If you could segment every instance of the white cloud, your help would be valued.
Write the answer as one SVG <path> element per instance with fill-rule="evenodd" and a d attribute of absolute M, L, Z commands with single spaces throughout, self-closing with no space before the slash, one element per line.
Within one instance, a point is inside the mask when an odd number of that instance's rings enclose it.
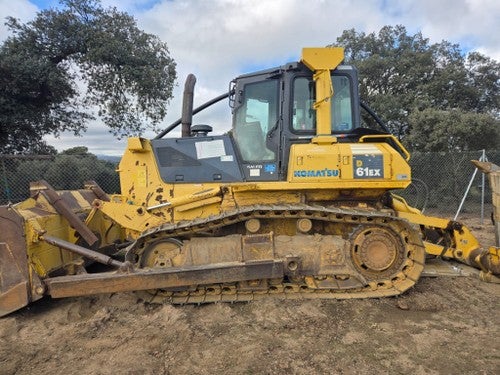
<path fill-rule="evenodd" d="M 139 18 L 140 25 L 147 31 L 158 35 L 167 42 L 172 55 L 178 64 L 179 84 L 168 118 L 172 121 L 179 116 L 181 92 L 184 80 L 188 73 L 194 73 L 198 78 L 195 94 L 195 103 L 199 104 L 226 91 L 230 80 L 236 76 L 254 69 L 261 69 L 283 64 L 293 59 L 298 59 L 303 46 L 324 46 L 335 41 L 344 29 L 353 27 L 365 29 L 368 22 L 383 26 L 382 19 L 375 23 L 376 17 L 367 18 L 359 17 L 353 9 L 361 8 L 368 13 L 376 13 L 377 3 L 357 1 L 339 1 L 333 2 L 289 0 L 259 1 L 220 0 L 215 1 L 163 1 L 142 14 Z M 228 130 L 230 126 L 229 108 L 225 105 L 226 116 L 212 124 L 218 133 Z M 208 122 L 202 117 L 201 122 Z"/>
<path fill-rule="evenodd" d="M 37 11 L 37 7 L 31 3 L 27 0 L 18 0 L 14 1 L 10 0 L 0 0 L 0 42 L 4 40 L 8 37 L 9 33 L 8 29 L 5 25 L 5 21 L 6 17 L 11 16 L 19 19 L 24 22 L 28 21 L 33 18 Z"/>
<path fill-rule="evenodd" d="M 444 39 L 468 49 L 478 50 L 500 61 L 500 34 L 497 29 L 500 18 L 500 0 L 338 0 L 334 1 L 320 0 L 161 0 L 104 0 L 102 4 L 133 13 L 142 29 L 157 35 L 168 44 L 172 57 L 176 60 L 179 79 L 174 98 L 169 109 L 165 127 L 179 117 L 184 80 L 188 73 L 193 73 L 198 77 L 195 93 L 195 106 L 200 104 L 226 91 L 230 80 L 241 73 L 282 64 L 300 57 L 301 48 L 305 46 L 323 46 L 334 42 L 344 29 L 354 28 L 358 31 L 377 32 L 384 25 L 404 24 L 411 33 L 420 31 L 433 42 L 439 42 Z M 117 143 L 102 125 L 92 123 L 87 134 L 80 138 L 65 136 L 60 139 L 58 148 L 62 149 L 76 145 L 84 145 L 97 154 L 101 143 L 114 154 L 122 152 L 124 143 Z M 195 122 L 210 124 L 220 131 L 230 128 L 229 109 L 226 104 L 220 104 L 206 116 L 195 117 Z M 35 12 L 27 0 L 0 0 L 0 13 L 14 15 L 23 19 L 28 18 Z"/>
<path fill-rule="evenodd" d="M 499 30 L 500 12 L 500 1 L 496 0 L 421 0 L 411 2 L 411 5 L 406 8 L 400 22 L 404 24 L 416 25 L 422 32 L 424 36 L 429 37 L 432 41 L 437 42 L 444 40 L 460 44 L 464 48 L 478 50 L 500 61 L 500 34 Z"/>

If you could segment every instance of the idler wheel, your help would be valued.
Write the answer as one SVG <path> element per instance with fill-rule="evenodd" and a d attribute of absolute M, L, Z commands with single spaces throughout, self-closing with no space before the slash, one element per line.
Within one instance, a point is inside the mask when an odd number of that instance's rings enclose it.
<path fill-rule="evenodd" d="M 182 244 L 180 241 L 173 239 L 160 239 L 160 240 L 153 242 L 146 247 L 140 256 L 139 263 L 141 268 L 164 268 L 181 265 L 179 263 Z"/>
<path fill-rule="evenodd" d="M 170 238 L 165 238 L 163 239 L 159 239 L 148 244 L 140 254 L 138 254 L 138 264 L 140 268 L 165 268 L 182 266 L 185 260 L 181 250 L 182 246 L 182 242 L 178 240 Z M 160 289 L 152 289 L 150 290 L 138 290 L 134 292 L 141 300 L 150 303 L 163 303 L 164 298 L 168 298 L 172 293 L 172 291 Z"/>

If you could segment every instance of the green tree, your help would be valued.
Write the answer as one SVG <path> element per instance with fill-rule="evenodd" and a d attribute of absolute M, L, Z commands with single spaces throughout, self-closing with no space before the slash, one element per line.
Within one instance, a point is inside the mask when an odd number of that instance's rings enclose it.
<path fill-rule="evenodd" d="M 490 115 L 482 113 L 468 112 L 459 109 L 447 110 L 442 110 L 430 108 L 422 110 L 416 110 L 411 113 L 408 119 L 411 129 L 410 133 L 407 137 L 407 142 L 420 151 L 471 151 L 483 149 L 496 149 L 500 143 L 500 135 L 499 122 Z"/>
<path fill-rule="evenodd" d="M 165 116 L 176 77 L 175 64 L 169 53 L 167 45 L 156 36 L 146 33 L 138 28 L 133 17 L 114 8 L 103 8 L 98 0 L 60 0 L 61 8 L 40 11 L 34 20 L 24 24 L 11 17 L 7 18 L 7 24 L 12 34 L 0 47 L 0 148 L 3 153 L 18 153 L 38 151 L 47 148 L 41 137 L 48 134 L 58 135 L 61 131 L 72 131 L 76 136 L 84 131 L 89 120 L 99 116 L 116 137 L 143 132 L 146 127 L 154 129 Z"/>
<path fill-rule="evenodd" d="M 97 156 L 89 152 L 87 147 L 72 147 L 57 154 L 44 173 L 44 179 L 50 182 L 55 189 L 74 190 L 83 188 L 85 181 L 94 180 L 100 185 L 102 189 L 109 193 L 115 193 L 119 192 L 119 179 L 115 164 L 97 158 Z"/>
<path fill-rule="evenodd" d="M 367 34 L 353 29 L 344 31 L 334 44 L 345 47 L 346 61 L 358 67 L 360 78 L 360 94 L 386 122 L 391 131 L 413 149 L 426 150 L 458 150 L 496 147 L 500 131 L 500 114 L 498 110 L 500 99 L 500 63 L 477 52 L 472 52 L 467 55 L 463 55 L 458 45 L 444 41 L 432 44 L 420 32 L 410 36 L 404 26 L 384 26 L 378 33 Z"/>
<path fill-rule="evenodd" d="M 92 154 L 88 152 L 88 148 L 84 146 L 79 146 L 71 148 L 61 151 L 62 152 L 58 155 L 74 155 L 87 156 L 92 155 Z"/>

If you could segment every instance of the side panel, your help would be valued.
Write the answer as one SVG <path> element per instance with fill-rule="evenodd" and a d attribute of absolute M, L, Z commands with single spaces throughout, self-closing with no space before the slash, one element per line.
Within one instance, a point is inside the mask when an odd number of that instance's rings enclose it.
<path fill-rule="evenodd" d="M 329 184 L 331 188 L 377 188 L 392 189 L 405 188 L 411 181 L 411 172 L 408 163 L 393 149 L 385 143 L 357 143 L 353 144 L 341 143 L 328 145 L 308 144 L 291 144 L 288 175 L 288 181 L 296 183 L 320 183 Z"/>
<path fill-rule="evenodd" d="M 242 177 L 234 150 L 232 142 L 229 136 L 209 136 L 205 137 L 190 137 L 174 139 L 167 139 L 151 140 L 153 150 L 162 180 L 167 183 L 230 182 L 242 181 Z"/>

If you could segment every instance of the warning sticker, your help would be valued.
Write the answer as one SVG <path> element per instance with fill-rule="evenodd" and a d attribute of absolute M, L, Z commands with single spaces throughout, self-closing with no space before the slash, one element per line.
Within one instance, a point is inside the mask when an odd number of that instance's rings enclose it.
<path fill-rule="evenodd" d="M 206 141 L 197 142 L 195 143 L 197 158 L 202 159 L 218 157 L 226 156 L 226 153 L 223 140 L 219 139 L 220 140 Z"/>
<path fill-rule="evenodd" d="M 252 177 L 256 177 L 260 176 L 260 169 L 250 169 L 249 174 Z"/>

